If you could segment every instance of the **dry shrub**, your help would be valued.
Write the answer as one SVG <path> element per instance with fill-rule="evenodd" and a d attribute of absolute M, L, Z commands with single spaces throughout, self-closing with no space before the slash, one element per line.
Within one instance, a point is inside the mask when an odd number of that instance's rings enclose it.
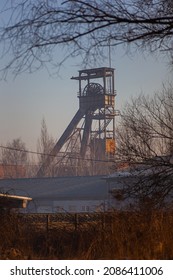
<path fill-rule="evenodd" d="M 124 212 L 116 212 L 112 213 L 106 213 L 100 214 L 99 219 L 87 225 L 80 223 L 77 229 L 73 226 L 69 227 L 64 227 L 57 223 L 56 227 L 50 228 L 47 232 L 46 227 L 37 227 L 37 223 L 31 223 L 28 219 L 24 223 L 25 217 L 20 215 L 7 213 L 0 216 L 1 221 L 0 244 L 1 251 L 0 256 L 1 259 L 145 259 L 173 259 L 173 212 L 154 211 Z"/>
<path fill-rule="evenodd" d="M 144 211 L 142 212 L 117 212 L 110 214 L 112 219 L 110 228 L 110 223 L 107 223 L 104 230 L 100 231 L 91 244 L 87 252 L 82 256 L 88 259 L 147 259 L 173 259 L 173 213 L 163 212 L 154 211 L 150 213 Z"/>

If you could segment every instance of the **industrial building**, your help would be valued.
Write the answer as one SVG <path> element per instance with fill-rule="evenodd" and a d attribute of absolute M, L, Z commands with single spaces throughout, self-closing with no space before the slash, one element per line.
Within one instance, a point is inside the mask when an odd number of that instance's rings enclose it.
<path fill-rule="evenodd" d="M 73 177 L 65 177 L 43 178 L 28 178 L 4 180 L 0 180 L 0 192 L 7 192 L 14 195 L 31 197 L 32 201 L 28 205 L 24 212 L 35 213 L 59 213 L 57 212 L 65 213 L 65 212 L 69 213 L 98 212 L 109 211 L 115 209 L 120 209 L 125 207 L 126 202 L 118 200 L 113 197 L 110 192 L 109 185 L 106 180 L 98 176 L 75 176 Z M 116 186 L 118 189 L 118 184 L 113 184 L 112 188 Z"/>

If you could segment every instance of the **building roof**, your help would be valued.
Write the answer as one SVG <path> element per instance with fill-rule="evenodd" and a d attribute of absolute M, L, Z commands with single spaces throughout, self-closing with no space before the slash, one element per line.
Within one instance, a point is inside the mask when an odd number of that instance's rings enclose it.
<path fill-rule="evenodd" d="M 102 78 L 105 74 L 108 78 L 108 76 L 112 76 L 114 69 L 115 68 L 107 67 L 99 67 L 101 68 L 96 68 L 80 70 L 78 71 L 80 75 L 81 76 L 76 77 L 72 77 L 71 79 L 78 80 L 87 80 L 89 77 L 89 79 Z"/>
<path fill-rule="evenodd" d="M 30 197 L 34 200 L 79 200 L 77 199 L 84 200 L 102 200 L 107 199 L 108 193 L 108 188 L 106 182 L 102 180 L 100 176 L 80 176 L 76 177 L 63 177 L 41 178 L 34 178 L 10 179 L 0 180 L 0 192 L 7 192 L 11 194 L 26 196 Z"/>
<path fill-rule="evenodd" d="M 26 208 L 28 202 L 32 200 L 32 198 L 28 197 L 12 195 L 6 194 L 1 194 L 0 192 L 0 208 Z"/>

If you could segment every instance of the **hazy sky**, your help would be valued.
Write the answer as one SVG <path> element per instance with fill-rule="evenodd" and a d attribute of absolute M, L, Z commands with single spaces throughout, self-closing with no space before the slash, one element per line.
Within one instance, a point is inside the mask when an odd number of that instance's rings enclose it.
<path fill-rule="evenodd" d="M 75 60 L 69 60 L 60 72 L 61 77 L 51 78 L 46 71 L 42 71 L 32 74 L 23 74 L 17 77 L 14 81 L 10 80 L 6 82 L 1 81 L 0 92 L 0 136 L 0 142 L 6 145 L 6 142 L 18 137 L 21 137 L 29 149 L 36 149 L 37 140 L 40 134 L 41 122 L 42 118 L 45 118 L 49 133 L 56 139 L 58 139 L 78 109 L 78 100 L 77 96 L 78 86 L 78 82 L 70 79 L 73 76 L 78 75 L 79 66 L 75 66 Z M 132 96 L 138 95 L 142 92 L 146 94 L 151 94 L 161 88 L 163 82 L 172 81 L 172 74 L 166 62 L 163 59 L 157 60 L 149 55 L 146 59 L 140 55 L 135 55 L 132 59 L 125 55 L 123 56 L 122 50 L 118 50 L 112 57 L 112 67 L 116 68 L 115 77 L 117 94 L 116 101 L 116 109 L 121 109 L 124 103 Z M 109 66 L 107 62 L 102 66 Z"/>
<path fill-rule="evenodd" d="M 36 150 L 37 140 L 40 134 L 41 125 L 41 121 L 44 116 L 47 125 L 48 131 L 55 139 L 59 138 L 67 126 L 78 109 L 78 100 L 77 96 L 78 86 L 78 82 L 70 79 L 73 76 L 78 75 L 78 70 L 82 70 L 84 67 L 75 66 L 81 62 L 80 58 L 68 60 L 61 69 L 59 77 L 54 78 L 49 76 L 45 69 L 33 74 L 23 74 L 19 76 L 14 80 L 10 79 L 9 80 L 0 82 L 0 144 L 6 144 L 7 142 L 19 137 L 25 142 L 28 149 Z M 129 57 L 121 47 L 111 52 L 112 61 L 111 65 L 115 69 L 115 86 L 117 91 L 116 102 L 116 109 L 121 109 L 124 103 L 129 100 L 131 96 L 136 96 L 142 92 L 145 94 L 151 94 L 161 88 L 163 83 L 173 80 L 173 73 L 168 65 L 168 61 L 161 56 L 153 57 L 147 54 L 145 56 L 138 54 Z M 101 67 L 109 67 L 108 59 Z M 59 50 L 56 55 L 61 55 Z M 93 66 L 98 68 L 98 65 Z"/>

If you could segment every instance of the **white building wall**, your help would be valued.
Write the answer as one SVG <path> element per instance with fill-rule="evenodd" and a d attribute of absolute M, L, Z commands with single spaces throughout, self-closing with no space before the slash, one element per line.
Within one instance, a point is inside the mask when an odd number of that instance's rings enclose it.
<path fill-rule="evenodd" d="M 116 210 L 121 210 L 125 209 L 130 205 L 130 201 L 126 200 L 118 200 L 115 198 L 110 198 L 106 200 L 54 200 L 56 201 L 46 200 L 35 201 L 30 202 L 28 208 L 25 209 L 25 214 L 26 212 L 31 213 L 84 213 L 101 212 L 110 211 L 115 209 Z"/>
<path fill-rule="evenodd" d="M 76 213 L 95 212 L 102 212 L 107 210 L 107 202 L 102 200 L 67 200 L 63 201 L 53 201 L 53 213 L 60 212 Z"/>
<path fill-rule="evenodd" d="M 103 212 L 108 210 L 109 208 L 109 204 L 108 200 L 59 200 L 53 201 L 47 200 L 45 201 L 41 200 L 36 202 L 30 203 L 29 207 L 27 208 L 27 212 L 32 213 L 84 213 L 99 212 Z"/>

